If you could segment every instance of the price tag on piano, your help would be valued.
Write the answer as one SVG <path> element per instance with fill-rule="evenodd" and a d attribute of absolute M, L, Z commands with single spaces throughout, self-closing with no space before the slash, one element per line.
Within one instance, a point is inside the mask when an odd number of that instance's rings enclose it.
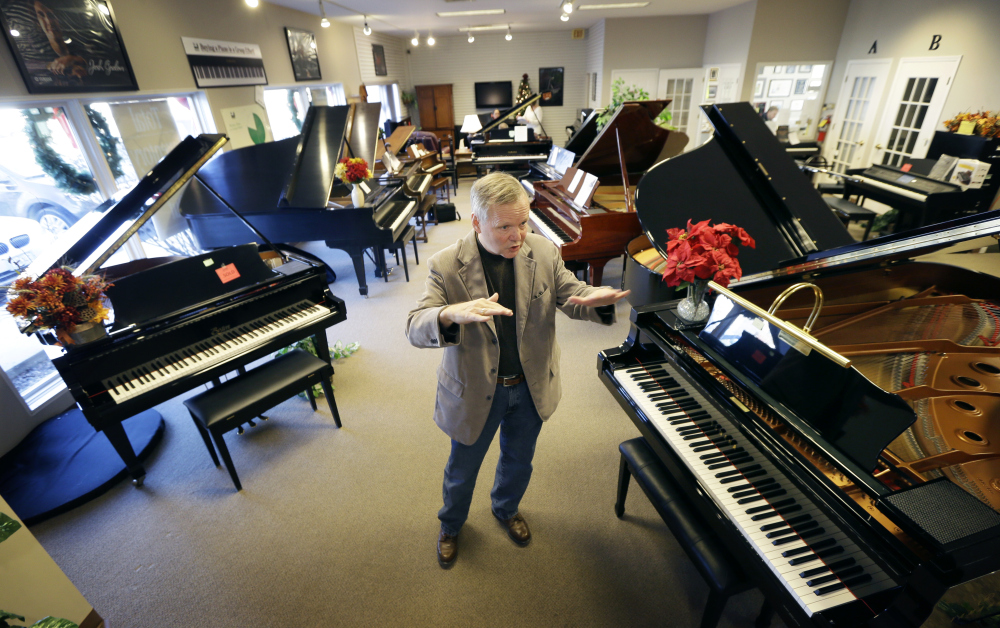
<path fill-rule="evenodd" d="M 240 277 L 240 274 L 235 265 L 231 263 L 215 270 L 222 283 L 227 283 Z"/>
<path fill-rule="evenodd" d="M 366 183 L 365 181 L 362 181 L 358 183 L 359 186 L 365 194 L 367 194 L 371 193 L 371 189 L 370 188 Z"/>

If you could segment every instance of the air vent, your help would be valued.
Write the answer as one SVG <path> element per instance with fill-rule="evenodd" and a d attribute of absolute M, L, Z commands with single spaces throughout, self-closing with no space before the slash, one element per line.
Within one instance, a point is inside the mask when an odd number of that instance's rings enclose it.
<path fill-rule="evenodd" d="M 572 30 L 572 39 L 576 40 L 585 38 L 585 29 L 579 28 Z"/>

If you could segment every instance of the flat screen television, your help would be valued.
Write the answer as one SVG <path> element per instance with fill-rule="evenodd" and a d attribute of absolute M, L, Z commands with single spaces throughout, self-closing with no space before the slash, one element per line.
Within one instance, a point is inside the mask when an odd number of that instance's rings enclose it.
<path fill-rule="evenodd" d="M 498 81 L 496 82 L 475 82 L 475 104 L 476 108 L 483 109 L 487 108 L 496 109 L 503 109 L 513 107 L 512 96 L 512 81 Z"/>

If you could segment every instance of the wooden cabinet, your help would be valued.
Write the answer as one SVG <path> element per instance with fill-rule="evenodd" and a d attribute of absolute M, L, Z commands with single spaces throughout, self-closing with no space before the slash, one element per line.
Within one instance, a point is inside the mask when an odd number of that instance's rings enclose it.
<path fill-rule="evenodd" d="M 449 137 L 453 138 L 455 121 L 452 100 L 452 84 L 442 85 L 420 85 L 415 87 L 421 130 L 432 132 L 440 138 Z"/>

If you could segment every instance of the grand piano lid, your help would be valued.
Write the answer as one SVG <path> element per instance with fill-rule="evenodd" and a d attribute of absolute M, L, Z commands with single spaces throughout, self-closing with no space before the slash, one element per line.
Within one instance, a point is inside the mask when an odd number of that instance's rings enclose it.
<path fill-rule="evenodd" d="M 746 102 L 702 107 L 715 129 L 714 138 L 700 147 L 653 165 L 638 184 L 636 194 L 636 210 L 643 229 L 660 254 L 666 258 L 667 229 L 685 226 L 688 219 L 695 222 L 708 219 L 737 225 L 745 229 L 756 241 L 756 248 L 741 248 L 739 260 L 745 276 L 771 271 L 786 260 L 800 258 L 808 254 L 853 243 L 853 238 L 801 172 L 756 111 Z"/>
<path fill-rule="evenodd" d="M 344 141 L 348 136 L 349 126 L 354 110 L 354 105 L 327 107 L 311 106 L 305 118 L 290 171 L 285 173 L 288 178 L 280 197 L 274 201 L 276 206 L 298 208 L 326 208 L 336 179 L 334 170 L 342 152 Z M 372 165 L 375 149 L 375 139 L 372 138 L 368 164 Z"/>
<path fill-rule="evenodd" d="M 519 115 L 530 105 L 532 105 L 541 98 L 541 94 L 533 94 L 522 102 L 517 104 L 512 107 L 501 112 L 498 118 L 488 123 L 474 134 L 484 136 L 498 127 L 503 123 L 508 123 L 512 118 L 516 118 Z"/>
<path fill-rule="evenodd" d="M 617 109 L 576 163 L 574 167 L 599 177 L 620 176 L 621 170 L 618 147 L 618 135 L 624 148 L 625 162 L 629 173 L 644 173 L 658 160 L 671 131 L 658 126 L 653 122 L 670 103 L 670 99 L 661 100 L 625 102 Z"/>
<path fill-rule="evenodd" d="M 212 157 L 228 140 L 224 134 L 201 134 L 196 138 L 188 135 L 127 193 L 110 202 L 110 206 L 102 212 L 92 212 L 84 217 L 49 249 L 29 266 L 26 273 L 37 277 L 58 266 L 68 266 L 74 269 L 74 275 L 93 274 L 168 201 L 180 190 L 202 165 Z"/>

